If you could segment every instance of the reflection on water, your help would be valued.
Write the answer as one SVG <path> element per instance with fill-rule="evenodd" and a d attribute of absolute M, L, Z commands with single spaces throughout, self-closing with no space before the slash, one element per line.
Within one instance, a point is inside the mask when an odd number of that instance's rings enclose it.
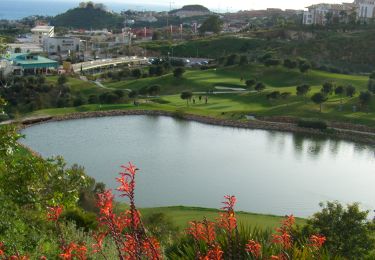
<path fill-rule="evenodd" d="M 135 116 L 75 120 L 50 123 L 34 126 L 23 131 L 28 138 L 23 142 L 46 157 L 59 154 L 65 157 L 70 164 L 77 163 L 84 166 L 89 174 L 112 188 L 116 188 L 115 178 L 121 164 L 131 161 L 141 168 L 141 172 L 138 176 L 137 202 L 142 206 L 188 205 L 219 208 L 222 196 L 226 194 L 236 194 L 239 200 L 238 209 L 248 211 L 283 215 L 292 213 L 298 216 L 308 216 L 319 209 L 318 202 L 329 200 L 337 200 L 345 203 L 354 202 L 361 202 L 364 208 L 375 209 L 375 190 L 372 186 L 375 182 L 375 164 L 374 149 L 369 146 L 338 140 L 273 131 L 253 130 L 207 125 L 164 117 Z"/>

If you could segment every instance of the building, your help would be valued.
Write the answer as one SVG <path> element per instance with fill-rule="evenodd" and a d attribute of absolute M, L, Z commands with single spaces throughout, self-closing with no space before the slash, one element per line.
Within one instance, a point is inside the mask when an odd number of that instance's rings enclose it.
<path fill-rule="evenodd" d="M 43 45 L 44 39 L 50 37 L 54 37 L 54 27 L 52 26 L 37 26 L 31 29 L 32 35 L 32 39 L 34 43 L 41 45 Z"/>
<path fill-rule="evenodd" d="M 56 70 L 59 65 L 57 61 L 51 60 L 41 56 L 31 53 L 18 53 L 14 54 L 10 54 L 5 57 L 11 64 L 13 73 L 17 75 L 34 74 L 40 74 L 47 73 L 52 69 Z"/>
<path fill-rule="evenodd" d="M 375 18 L 375 0 L 356 0 L 352 3 L 333 4 L 329 4 L 323 3 L 314 5 L 307 7 L 308 10 L 303 13 L 303 24 L 308 25 L 316 24 L 320 25 L 324 25 L 330 22 L 348 22 L 348 17 L 354 15 L 354 19 L 361 20 L 366 20 L 370 19 Z"/>
<path fill-rule="evenodd" d="M 375 0 L 357 0 L 353 3 L 355 4 L 357 8 L 357 18 L 361 20 L 366 19 L 374 18 L 375 16 Z"/>
<path fill-rule="evenodd" d="M 44 51 L 50 54 L 56 54 L 74 52 L 79 52 L 81 49 L 80 44 L 80 40 L 79 38 L 69 37 L 49 37 L 44 39 L 44 42 L 43 47 Z"/>

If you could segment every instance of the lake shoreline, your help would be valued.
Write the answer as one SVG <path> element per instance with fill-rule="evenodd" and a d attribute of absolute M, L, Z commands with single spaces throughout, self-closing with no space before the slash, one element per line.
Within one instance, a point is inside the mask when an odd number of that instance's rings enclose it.
<path fill-rule="evenodd" d="M 359 126 L 347 124 L 332 123 L 329 125 L 333 128 L 329 131 L 323 131 L 315 129 L 299 127 L 294 121 L 287 118 L 261 118 L 261 120 L 249 120 L 245 121 L 225 119 L 191 114 L 160 110 L 113 110 L 103 111 L 81 112 L 55 116 L 38 117 L 21 121 L 21 128 L 26 128 L 38 124 L 69 120 L 75 120 L 89 118 L 95 118 L 117 116 L 145 115 L 148 116 L 164 116 L 177 118 L 183 120 L 198 122 L 205 124 L 246 129 L 264 130 L 286 132 L 324 137 L 328 138 L 339 139 L 375 146 L 375 136 L 371 128 L 363 129 L 366 131 L 361 131 L 362 126 Z"/>

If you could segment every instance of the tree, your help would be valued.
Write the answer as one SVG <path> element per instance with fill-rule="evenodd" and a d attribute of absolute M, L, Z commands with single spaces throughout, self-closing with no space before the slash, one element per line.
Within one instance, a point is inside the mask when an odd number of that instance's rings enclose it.
<path fill-rule="evenodd" d="M 63 85 L 66 83 L 67 83 L 68 80 L 65 74 L 61 74 L 58 79 L 57 81 L 58 85 L 62 86 Z"/>
<path fill-rule="evenodd" d="M 148 88 L 148 92 L 150 96 L 154 96 L 158 95 L 158 92 L 159 94 L 161 88 L 160 87 L 159 85 L 153 85 Z"/>
<path fill-rule="evenodd" d="M 375 79 L 375 71 L 373 72 L 369 75 L 370 80 L 371 79 Z"/>
<path fill-rule="evenodd" d="M 356 88 L 354 86 L 350 85 L 348 85 L 347 87 L 346 85 L 345 92 L 347 97 L 352 97 L 354 96 L 356 92 Z"/>
<path fill-rule="evenodd" d="M 249 88 L 250 88 L 255 85 L 256 81 L 253 79 L 249 79 L 245 81 L 246 86 Z"/>
<path fill-rule="evenodd" d="M 367 107 L 371 102 L 372 96 L 371 92 L 368 91 L 364 92 L 362 91 L 359 96 L 359 100 L 361 107 L 362 108 Z"/>
<path fill-rule="evenodd" d="M 295 69 L 297 66 L 297 62 L 289 59 L 285 59 L 283 63 L 283 66 L 286 68 L 291 69 Z"/>
<path fill-rule="evenodd" d="M 301 85 L 296 87 L 296 92 L 297 96 L 303 96 L 304 98 L 306 104 L 306 97 L 309 92 L 310 92 L 311 88 L 309 85 L 305 84 Z"/>
<path fill-rule="evenodd" d="M 248 57 L 246 55 L 242 55 L 240 58 L 240 60 L 239 65 L 244 66 L 242 65 L 247 65 L 248 63 Z"/>
<path fill-rule="evenodd" d="M 165 71 L 163 66 L 159 65 L 157 66 L 156 66 L 155 70 L 155 74 L 158 76 L 162 76 L 163 75 Z"/>
<path fill-rule="evenodd" d="M 344 93 L 344 87 L 342 86 L 337 86 L 334 91 L 336 95 L 339 95 L 340 97 L 340 103 L 342 103 L 342 97 Z"/>
<path fill-rule="evenodd" d="M 279 98 L 280 98 L 281 95 L 279 91 L 274 91 L 266 95 L 266 98 L 270 100 L 275 100 Z"/>
<path fill-rule="evenodd" d="M 277 66 L 281 63 L 279 59 L 268 59 L 264 61 L 264 65 L 268 67 L 273 66 Z"/>
<path fill-rule="evenodd" d="M 176 79 L 177 78 L 182 78 L 182 77 L 185 72 L 184 68 L 179 67 L 177 68 L 173 71 L 173 74 Z"/>
<path fill-rule="evenodd" d="M 182 98 L 180 99 L 186 100 L 187 104 L 187 106 L 189 106 L 189 102 L 191 99 L 193 95 L 191 91 L 185 91 L 183 92 L 182 92 L 180 96 Z"/>
<path fill-rule="evenodd" d="M 99 99 L 97 95 L 93 94 L 89 96 L 88 101 L 89 104 L 97 104 L 99 101 Z"/>
<path fill-rule="evenodd" d="M 371 77 L 368 82 L 368 91 L 373 92 L 371 93 L 375 94 L 375 79 L 371 79 Z"/>
<path fill-rule="evenodd" d="M 162 39 L 161 38 L 161 33 L 158 31 L 154 31 L 152 35 L 152 40 L 155 41 Z"/>
<path fill-rule="evenodd" d="M 225 66 L 230 66 L 234 65 L 238 63 L 238 56 L 237 54 L 233 54 L 229 56 L 228 55 L 227 60 Z"/>
<path fill-rule="evenodd" d="M 138 92 L 135 90 L 131 90 L 128 95 L 129 98 L 134 99 L 138 96 Z"/>
<path fill-rule="evenodd" d="M 213 15 L 212 15 L 205 20 L 199 28 L 199 33 L 202 34 L 206 33 L 207 32 L 212 32 L 216 34 L 220 33 L 222 29 L 223 23 L 219 16 Z"/>
<path fill-rule="evenodd" d="M 299 64 L 299 69 L 301 73 L 306 73 L 311 69 L 311 65 L 306 61 L 302 62 Z"/>
<path fill-rule="evenodd" d="M 332 94 L 334 89 L 334 87 L 333 83 L 329 82 L 325 82 L 322 87 L 321 90 L 322 93 L 327 96 L 328 95 Z"/>
<path fill-rule="evenodd" d="M 320 212 L 314 214 L 312 218 L 307 220 L 307 224 L 303 229 L 305 233 L 316 232 L 327 237 L 326 246 L 328 251 L 335 255 L 339 255 L 349 259 L 364 259 L 366 255 L 372 251 L 375 245 L 372 230 L 372 225 L 368 220 L 368 211 L 361 211 L 358 204 L 352 204 L 345 207 L 337 202 L 327 202 L 325 206 L 322 202 L 320 205 L 322 209 Z"/>
<path fill-rule="evenodd" d="M 132 76 L 138 79 L 142 76 L 142 73 L 140 69 L 135 69 L 133 70 L 132 71 Z"/>
<path fill-rule="evenodd" d="M 266 87 L 262 82 L 258 82 L 255 87 L 255 90 L 259 92 L 263 91 Z"/>
<path fill-rule="evenodd" d="M 320 93 L 315 93 L 311 98 L 312 101 L 316 104 L 320 105 L 320 112 L 322 112 L 322 104 L 327 101 L 327 97 L 323 94 L 319 92 Z"/>

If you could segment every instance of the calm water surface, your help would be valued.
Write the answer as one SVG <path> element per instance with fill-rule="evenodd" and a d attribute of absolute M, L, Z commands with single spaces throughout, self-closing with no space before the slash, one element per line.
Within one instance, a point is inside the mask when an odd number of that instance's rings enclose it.
<path fill-rule="evenodd" d="M 298 216 L 308 216 L 317 211 L 319 202 L 337 200 L 344 203 L 361 202 L 363 208 L 375 210 L 375 150 L 370 147 L 343 141 L 316 138 L 286 133 L 215 126 L 183 121 L 165 117 L 139 116 L 126 116 L 75 120 L 38 125 L 25 129 L 26 139 L 22 142 L 46 157 L 62 155 L 69 164 L 77 163 L 85 167 L 88 174 L 112 188 L 116 188 L 115 178 L 120 170 L 119 166 L 129 161 L 134 162 L 141 170 L 137 178 L 137 202 L 139 206 L 148 207 L 174 205 L 188 205 L 219 208 L 223 195 L 234 194 L 238 197 L 238 210 L 283 215 L 292 213 Z"/>

